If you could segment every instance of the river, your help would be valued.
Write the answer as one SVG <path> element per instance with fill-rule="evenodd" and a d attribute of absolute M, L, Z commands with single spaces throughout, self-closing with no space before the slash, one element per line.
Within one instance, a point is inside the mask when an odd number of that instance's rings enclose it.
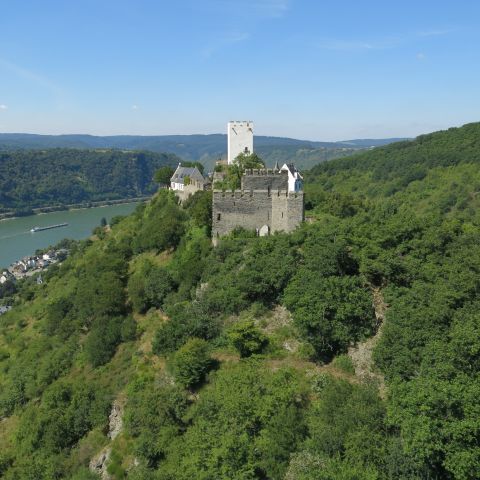
<path fill-rule="evenodd" d="M 0 221 L 0 268 L 5 267 L 22 257 L 34 254 L 35 250 L 53 245 L 65 238 L 69 238 L 77 240 L 87 238 L 91 233 L 94 227 L 100 225 L 101 220 L 104 216 L 109 222 L 115 215 L 126 215 L 131 213 L 138 203 L 124 204 L 56 212 L 4 220 Z M 68 222 L 68 226 L 33 233 L 29 230 L 36 226 L 41 227 L 59 224 Z"/>

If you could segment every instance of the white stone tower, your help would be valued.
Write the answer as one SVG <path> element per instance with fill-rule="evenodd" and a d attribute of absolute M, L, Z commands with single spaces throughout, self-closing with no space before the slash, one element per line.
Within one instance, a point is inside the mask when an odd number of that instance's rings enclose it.
<path fill-rule="evenodd" d="M 230 121 L 227 126 L 228 142 L 228 164 L 232 164 L 237 156 L 241 153 L 246 153 L 250 154 L 253 153 L 253 121 Z"/>

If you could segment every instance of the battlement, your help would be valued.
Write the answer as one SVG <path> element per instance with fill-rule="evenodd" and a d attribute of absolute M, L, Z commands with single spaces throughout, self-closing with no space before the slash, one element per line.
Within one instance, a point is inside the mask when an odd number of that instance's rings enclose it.
<path fill-rule="evenodd" d="M 279 176 L 287 176 L 288 172 L 287 171 L 283 171 L 271 169 L 245 169 L 243 176 L 250 176 L 255 175 L 260 176 L 260 175 L 264 176 L 268 175 Z"/>
<path fill-rule="evenodd" d="M 214 197 L 226 197 L 239 198 L 261 196 L 265 196 L 269 197 L 274 196 L 280 197 L 281 196 L 289 198 L 299 198 L 303 196 L 303 192 L 290 192 L 287 190 L 283 190 L 279 189 L 275 190 L 268 189 L 264 190 L 246 190 L 242 189 L 240 190 L 213 190 Z"/>
<path fill-rule="evenodd" d="M 287 188 L 279 189 L 274 190 L 270 189 L 243 190 L 213 190 L 212 230 L 213 240 L 215 244 L 217 239 L 238 227 L 257 232 L 259 236 L 281 231 L 288 232 L 292 231 L 303 221 L 304 201 L 304 195 L 302 191 L 296 192 L 289 192 Z"/>

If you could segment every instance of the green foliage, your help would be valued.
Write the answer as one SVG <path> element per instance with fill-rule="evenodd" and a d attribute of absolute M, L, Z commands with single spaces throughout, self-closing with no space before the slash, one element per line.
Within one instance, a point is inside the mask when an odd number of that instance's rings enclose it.
<path fill-rule="evenodd" d="M 87 360 L 95 367 L 105 364 L 109 361 L 115 352 L 117 346 L 123 341 L 132 340 L 135 336 L 135 323 L 131 317 L 106 317 L 96 319 L 86 340 L 84 346 Z"/>
<path fill-rule="evenodd" d="M 146 210 L 139 230 L 133 241 L 133 246 L 135 253 L 140 253 L 147 250 L 155 250 L 159 252 L 169 248 L 175 248 L 178 244 L 185 230 L 184 224 L 185 214 L 177 204 L 177 200 L 173 192 L 164 190 L 160 192 L 152 201 Z"/>
<path fill-rule="evenodd" d="M 147 259 L 137 265 L 133 274 L 129 276 L 128 285 L 128 294 L 135 311 L 143 313 L 152 307 L 161 308 L 167 295 L 175 289 L 176 283 L 167 269 L 162 267 L 157 266 Z"/>
<path fill-rule="evenodd" d="M 310 270 L 301 269 L 297 274 L 285 291 L 284 303 L 293 313 L 295 323 L 301 333 L 314 348 L 321 359 L 330 359 L 336 352 L 345 352 L 351 342 L 363 338 L 373 333 L 374 325 L 374 316 L 370 292 L 358 277 L 338 277 L 334 276 L 322 277 Z"/>
<path fill-rule="evenodd" d="M 231 343 L 239 352 L 241 357 L 248 357 L 254 354 L 259 353 L 263 350 L 268 343 L 268 339 L 255 325 L 253 321 L 247 321 L 245 322 L 235 324 L 230 330 L 228 335 Z"/>
<path fill-rule="evenodd" d="M 0 152 L 0 208 L 19 210 L 34 207 L 85 203 L 94 201 L 109 200 L 137 197 L 154 193 L 157 187 L 152 180 L 155 170 L 162 166 L 175 164 L 179 161 L 174 155 L 149 152 L 129 152 L 117 150 L 49 149 L 42 150 L 27 150 Z"/>
<path fill-rule="evenodd" d="M 187 341 L 188 338 L 193 337 L 201 338 L 207 340 L 215 338 L 220 332 L 220 325 L 217 319 L 204 312 L 200 304 L 196 303 L 178 303 L 168 309 L 169 320 L 164 323 L 156 333 L 152 343 L 152 351 L 158 355 L 163 355 L 174 351 Z"/>
<path fill-rule="evenodd" d="M 212 191 L 197 191 L 184 202 L 184 208 L 187 209 L 190 217 L 196 226 L 201 227 L 206 227 L 207 235 L 210 236 L 212 219 Z"/>
<path fill-rule="evenodd" d="M 186 429 L 186 424 L 184 417 L 189 404 L 186 393 L 178 386 L 164 385 L 145 378 L 138 378 L 133 381 L 129 388 L 127 406 L 125 412 L 125 427 L 134 440 L 134 453 L 144 459 L 149 467 L 156 467 L 160 461 L 164 459 L 172 441 Z"/>
<path fill-rule="evenodd" d="M 13 310 L 0 317 L 0 475 L 5 479 L 91 478 L 84 466 L 109 441 L 104 435 L 110 405 L 126 391 L 125 430 L 112 444 L 113 475 L 135 479 L 200 479 L 223 478 L 260 479 L 476 480 L 480 466 L 478 450 L 480 322 L 480 223 L 479 124 L 421 138 L 315 168 L 306 178 L 312 221 L 291 234 L 259 238 L 239 229 L 212 249 L 209 236 L 210 194 L 202 191 L 180 207 L 171 192 L 162 191 L 149 203 L 103 232 L 102 238 L 72 244 L 70 257 L 44 275 L 49 280 L 40 287 L 30 278 L 16 285 Z M 372 305 L 387 315 L 373 355 L 377 366 L 385 376 L 387 396 L 381 400 L 374 385 L 365 384 L 355 377 L 350 359 L 341 354 L 353 343 L 374 334 L 377 327 Z M 229 335 L 243 356 L 261 351 L 267 338 L 275 346 L 265 355 L 239 359 L 229 351 Z M 282 348 L 285 331 L 299 348 L 295 353 Z M 333 360 L 333 365 L 322 369 L 307 360 Z M 290 310 L 282 316 L 269 314 L 279 303 Z M 147 317 L 141 314 L 151 307 L 163 309 L 166 318 L 152 311 Z M 211 367 L 210 353 L 219 360 L 216 370 L 206 374 Z M 166 362 L 174 375 L 176 386 L 164 370 Z M 154 354 L 167 356 L 167 362 L 149 353 L 151 337 Z M 264 328 L 260 332 L 253 324 L 252 317 Z M 202 387 L 194 394 L 185 388 Z"/>
<path fill-rule="evenodd" d="M 176 380 L 182 385 L 187 388 L 198 387 L 203 381 L 205 376 L 213 365 L 213 361 L 210 355 L 208 343 L 204 339 L 191 338 L 176 352 L 170 362 L 170 367 Z"/>
<path fill-rule="evenodd" d="M 163 166 L 155 172 L 154 177 L 154 181 L 162 185 L 170 185 L 170 180 L 173 175 L 174 171 L 174 169 L 170 166 Z"/>
<path fill-rule="evenodd" d="M 215 188 L 225 190 L 235 190 L 241 188 L 241 179 L 245 169 L 265 168 L 265 165 L 261 158 L 255 153 L 247 154 L 240 153 L 235 159 L 233 164 L 225 166 L 223 167 L 224 175 L 223 180 L 215 185 Z"/>
<path fill-rule="evenodd" d="M 305 434 L 303 411 L 306 394 L 296 372 L 288 370 L 281 370 L 274 373 L 262 367 L 260 363 L 245 361 L 214 373 L 211 383 L 204 388 L 198 401 L 189 411 L 190 424 L 183 435 L 174 439 L 168 449 L 165 461 L 159 465 L 159 478 L 175 478 L 179 480 L 194 478 L 240 478 L 245 479 L 266 478 L 282 478 L 288 464 L 290 452 L 301 442 Z"/>
<path fill-rule="evenodd" d="M 351 359 L 348 355 L 343 354 L 343 355 L 336 356 L 332 363 L 335 368 L 337 368 L 341 370 L 346 373 L 352 374 L 352 376 L 355 372 L 355 369 Z"/>

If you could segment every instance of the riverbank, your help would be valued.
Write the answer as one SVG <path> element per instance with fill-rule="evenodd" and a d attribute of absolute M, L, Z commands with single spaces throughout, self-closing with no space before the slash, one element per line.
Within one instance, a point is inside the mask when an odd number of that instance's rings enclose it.
<path fill-rule="evenodd" d="M 16 219 L 28 216 L 50 213 L 64 211 L 85 209 L 92 208 L 105 207 L 109 206 L 143 202 L 151 199 L 151 196 L 144 196 L 142 197 L 128 198 L 113 200 L 100 201 L 65 205 L 49 206 L 44 207 L 32 208 L 29 215 L 18 215 L 15 211 L 7 212 L 0 214 L 0 221 L 10 219 Z"/>
<path fill-rule="evenodd" d="M 31 255 L 38 249 L 42 249 L 56 244 L 64 238 L 79 240 L 87 238 L 92 234 L 92 230 L 101 224 L 104 217 L 108 223 L 113 217 L 131 214 L 139 203 L 135 202 L 87 208 L 73 209 L 40 214 L 26 217 L 21 217 L 0 221 L 0 267 L 5 267 L 20 258 Z M 43 227 L 65 223 L 69 225 L 61 228 L 40 231 L 32 234 L 31 229 L 35 227 Z"/>

